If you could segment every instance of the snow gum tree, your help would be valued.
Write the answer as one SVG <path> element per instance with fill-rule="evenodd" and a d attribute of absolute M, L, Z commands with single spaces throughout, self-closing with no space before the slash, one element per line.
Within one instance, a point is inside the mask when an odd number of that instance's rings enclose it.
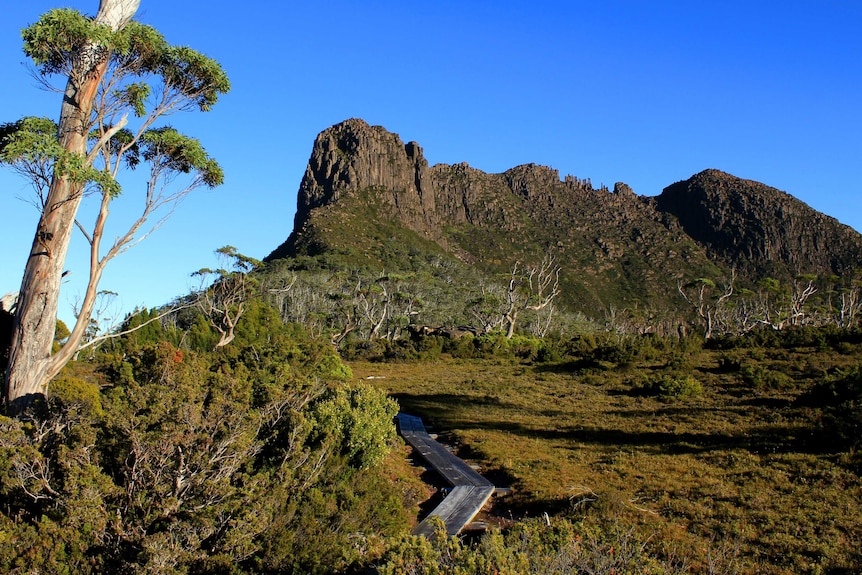
<path fill-rule="evenodd" d="M 32 60 L 37 75 L 49 88 L 53 77 L 65 78 L 59 121 L 31 117 L 0 126 L 0 161 L 30 179 L 36 191 L 41 211 L 19 293 L 15 329 L 4 385 L 4 398 L 11 412 L 19 412 L 38 396 L 46 394 L 48 383 L 73 356 L 88 328 L 104 268 L 111 259 L 147 235 L 166 217 L 147 225 L 149 218 L 169 212 L 177 200 L 200 185 L 213 187 L 222 183 L 223 171 L 196 140 L 159 121 L 174 112 L 195 109 L 207 112 L 231 86 L 219 63 L 187 47 L 171 46 L 157 30 L 132 20 L 141 0 L 101 0 L 98 14 L 92 18 L 70 9 L 51 10 L 22 32 L 25 54 Z M 52 354 L 60 284 L 71 235 L 77 226 L 89 246 L 90 265 L 88 282 L 75 323 L 63 348 Z M 120 173 L 145 166 L 149 168 L 140 216 L 108 246 L 102 246 L 111 202 L 121 194 Z M 88 195 L 98 203 L 95 220 L 89 227 L 79 220 L 79 206 Z"/>

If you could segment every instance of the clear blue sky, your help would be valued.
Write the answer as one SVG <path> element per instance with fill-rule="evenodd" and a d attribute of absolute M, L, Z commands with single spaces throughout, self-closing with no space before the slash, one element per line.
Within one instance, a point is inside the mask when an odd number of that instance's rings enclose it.
<path fill-rule="evenodd" d="M 226 170 L 226 185 L 188 197 L 169 222 L 110 266 L 101 287 L 120 293 L 115 309 L 160 305 L 192 288 L 191 271 L 216 265 L 213 250 L 229 243 L 245 254 L 263 258 L 291 232 L 297 191 L 315 135 L 346 118 L 359 117 L 421 144 L 430 163 L 464 162 L 490 173 L 533 161 L 599 184 L 629 183 L 639 195 L 651 195 L 706 168 L 715 168 L 782 189 L 856 229 L 862 228 L 862 4 L 856 0 L 782 1 L 758 0 L 707 2 L 647 0 L 569 1 L 444 1 L 407 3 L 390 1 L 249 2 L 142 0 L 138 19 L 159 29 L 171 43 L 190 45 L 223 63 L 234 88 L 209 114 L 188 114 L 170 119 L 176 127 L 199 138 Z M 4 2 L 0 30 L 0 123 L 28 115 L 58 115 L 58 96 L 38 90 L 24 63 L 19 31 L 48 9 L 68 6 L 94 15 L 98 0 Z M 0 171 L 0 242 L 0 293 L 17 290 L 37 219 L 36 209 L 17 198 L 28 197 L 28 185 L 6 170 Z M 71 258 L 66 266 L 72 273 L 60 306 L 64 319 L 86 273 L 86 260 Z M 140 191 L 128 185 L 114 212 L 121 219 L 124 205 L 139 206 Z"/>

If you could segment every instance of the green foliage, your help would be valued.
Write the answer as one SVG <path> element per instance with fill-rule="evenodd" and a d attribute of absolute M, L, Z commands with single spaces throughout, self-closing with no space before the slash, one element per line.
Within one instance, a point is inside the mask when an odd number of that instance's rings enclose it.
<path fill-rule="evenodd" d="M 170 46 L 161 34 L 151 27 L 137 22 L 132 22 L 115 32 L 72 9 L 55 9 L 44 14 L 37 23 L 30 25 L 22 31 L 25 54 L 30 57 L 42 75 L 68 74 L 83 51 L 93 44 L 98 45 L 109 58 L 109 65 L 126 73 L 142 76 L 153 75 L 160 77 L 167 87 L 187 98 L 202 111 L 208 111 L 216 102 L 219 95 L 230 90 L 229 79 L 217 62 L 190 48 L 183 46 Z M 120 90 L 120 98 L 141 117 L 142 103 L 150 92 L 139 84 L 133 84 Z"/>
<path fill-rule="evenodd" d="M 61 320 L 57 320 L 55 329 L 54 340 L 52 347 L 52 353 L 54 353 L 63 345 L 64 345 L 71 333 L 65 323 Z"/>
<path fill-rule="evenodd" d="M 476 343 L 473 337 L 466 336 L 457 340 L 452 340 L 441 342 L 441 349 L 445 349 L 452 357 L 466 359 L 476 357 L 478 352 L 477 353 Z"/>
<path fill-rule="evenodd" d="M 99 386 L 75 376 L 62 375 L 52 380 L 49 392 L 52 401 L 59 402 L 66 409 L 73 408 L 81 411 L 83 415 L 97 417 L 104 415 Z"/>
<path fill-rule="evenodd" d="M 741 367 L 740 372 L 743 382 L 755 389 L 762 390 L 772 389 L 774 390 L 787 389 L 792 385 L 792 381 L 789 376 L 781 372 L 760 364 L 749 364 Z"/>
<path fill-rule="evenodd" d="M 351 370 L 336 354 L 332 353 L 321 356 L 318 362 L 316 371 L 319 376 L 327 380 L 332 380 L 348 382 L 354 377 Z"/>
<path fill-rule="evenodd" d="M 127 316 L 121 326 L 119 331 L 128 332 L 121 340 L 122 346 L 129 351 L 138 349 L 148 344 L 154 344 L 163 340 L 178 345 L 182 335 L 176 327 L 163 324 L 159 317 L 163 311 L 156 308 L 148 309 L 144 308 L 133 312 Z M 110 344 L 109 348 L 120 347 Z"/>
<path fill-rule="evenodd" d="M 336 338 L 344 355 L 369 357 L 371 352 L 382 357 L 412 353 L 409 349 L 383 349 L 376 344 L 367 351 L 360 349 L 367 340 L 378 338 L 395 342 L 408 338 L 408 325 L 443 327 L 470 326 L 476 333 L 487 333 L 500 323 L 505 311 L 505 281 L 440 253 L 439 247 L 419 246 L 431 243 L 411 233 L 407 238 L 398 229 L 380 231 L 381 241 L 396 241 L 393 249 L 384 253 L 392 259 L 365 261 L 356 259 L 352 250 L 329 249 L 323 254 L 271 261 L 255 274 L 271 291 L 266 292 L 268 300 L 280 310 L 284 320 L 303 324 L 311 331 L 320 331 L 335 336 L 347 329 L 347 336 Z M 532 310 L 522 310 L 519 319 L 524 335 L 533 336 L 548 330 L 548 323 L 538 321 L 538 313 Z M 586 324 L 582 317 L 555 309 L 551 324 L 555 329 Z M 342 221 L 332 233 L 337 239 L 342 230 L 350 229 Z M 374 226 L 383 225 L 369 212 L 368 217 Z M 369 248 L 362 250 L 363 256 L 373 252 Z"/>
<path fill-rule="evenodd" d="M 72 181 L 82 184 L 89 182 L 96 184 L 105 193 L 113 197 L 117 196 L 120 192 L 119 184 L 107 173 L 88 164 L 82 155 L 65 150 L 57 140 L 57 126 L 53 121 L 46 118 L 27 117 L 16 122 L 0 125 L 0 162 L 8 164 L 20 173 L 31 179 L 39 189 L 46 188 L 50 182 L 50 165 L 59 173 L 68 176 Z"/>
<path fill-rule="evenodd" d="M 68 73 L 69 68 L 84 46 L 91 42 L 108 47 L 114 34 L 109 27 L 96 25 L 94 21 L 73 9 L 54 9 L 42 15 L 37 23 L 30 25 L 21 32 L 24 42 L 24 53 L 31 58 L 42 74 Z"/>
<path fill-rule="evenodd" d="M 184 135 L 169 126 L 146 131 L 141 135 L 138 148 L 142 158 L 149 163 L 167 172 L 184 173 L 196 172 L 203 183 L 212 188 L 222 184 L 224 179 L 223 171 L 216 161 L 208 156 L 198 140 Z M 129 161 L 137 163 L 137 157 Z"/>
<path fill-rule="evenodd" d="M 419 340 L 415 345 L 418 359 L 425 361 L 437 359 L 441 356 L 443 349 L 447 342 L 442 336 L 427 336 L 419 339 Z M 462 338 L 466 339 L 470 338 Z"/>
<path fill-rule="evenodd" d="M 70 334 L 70 331 L 66 325 L 62 320 L 57 320 L 55 330 L 55 334 L 54 338 L 56 342 L 61 342 L 68 338 Z"/>
<path fill-rule="evenodd" d="M 90 553 L 101 546 L 112 519 L 108 509 L 109 501 L 119 492 L 93 459 L 93 448 L 96 431 L 88 417 L 76 409 L 59 409 L 46 419 L 26 422 L 0 417 L 0 488 L 4 506 L 0 517 L 0 570 L 8 573 L 27 571 L 58 573 L 86 573 L 103 565 L 105 557 Z"/>
<path fill-rule="evenodd" d="M 120 89 L 115 92 L 115 97 L 126 106 L 130 108 L 134 111 L 134 115 L 139 118 L 146 115 L 146 102 L 152 91 L 151 87 L 147 84 L 142 82 L 132 83 Z M 127 130 L 124 134 L 130 134 Z"/>
<path fill-rule="evenodd" d="M 261 267 L 263 263 L 252 257 L 239 253 L 234 246 L 226 245 L 216 250 L 216 253 L 222 255 L 231 262 L 234 271 L 248 273 L 257 268 Z"/>
<path fill-rule="evenodd" d="M 135 21 L 131 21 L 119 31 L 113 34 L 111 39 L 112 57 L 117 67 L 126 70 L 137 76 L 143 76 L 160 74 L 166 54 L 170 50 L 170 46 L 164 37 L 155 29 L 147 25 Z"/>
<path fill-rule="evenodd" d="M 449 434 L 453 443 L 471 447 L 471 457 L 516 488 L 510 499 L 496 502 L 500 516 L 537 517 L 547 510 L 553 526 L 563 515 L 578 521 L 578 534 L 586 541 L 586 530 L 598 525 L 607 543 L 619 547 L 627 532 L 602 531 L 610 521 L 634 528 L 635 540 L 648 541 L 647 555 L 664 561 L 676 554 L 682 572 L 707 573 L 721 557 L 734 561 L 736 572 L 780 573 L 855 570 L 862 559 L 847 533 L 860 533 L 860 431 L 862 427 L 858 357 L 841 352 L 841 344 L 859 346 L 857 331 L 808 328 L 792 335 L 773 331 L 705 345 L 700 336 L 686 339 L 595 333 L 548 342 L 561 353 L 558 362 L 538 363 L 538 359 L 513 361 L 514 356 L 491 356 L 487 359 L 454 359 L 445 355 L 432 363 L 350 364 L 355 373 L 395 395 L 406 412 L 424 416 Z M 418 548 L 402 541 L 416 553 L 390 554 L 384 566 L 394 572 L 457 572 L 455 567 L 441 567 L 436 554 L 426 559 L 427 543 Z M 826 348 L 808 344 L 825 340 Z M 457 564 L 469 573 L 471 563 Z M 581 572 L 607 572 L 594 567 Z"/>
<path fill-rule="evenodd" d="M 59 74 L 75 77 L 75 67 L 91 55 L 106 59 L 113 92 L 103 95 L 103 104 L 115 113 L 126 109 L 140 119 L 150 115 L 143 126 L 148 127 L 156 118 L 176 108 L 197 107 L 203 111 L 210 109 L 220 95 L 230 89 L 229 81 L 217 62 L 187 47 L 172 47 L 155 29 L 137 22 L 130 22 L 117 32 L 72 9 L 57 9 L 44 14 L 39 21 L 23 30 L 24 50 L 44 77 Z M 118 196 L 122 188 L 111 172 L 94 166 L 93 159 L 65 150 L 57 140 L 57 125 L 48 118 L 25 118 L 17 122 L 0 126 L 0 161 L 11 165 L 41 186 L 47 186 L 51 168 L 80 184 L 93 183 L 112 198 Z M 96 113 L 88 129 L 94 128 L 89 135 L 91 144 L 97 143 L 112 155 L 122 155 L 130 168 L 135 168 L 142 159 L 151 163 L 157 173 L 194 173 L 201 183 L 213 188 L 223 182 L 223 171 L 215 160 L 208 156 L 197 140 L 183 135 L 168 126 L 143 129 L 137 134 L 127 129 L 116 131 L 108 142 L 102 142 L 109 128 L 107 117 L 98 117 Z M 156 94 L 157 105 L 150 99 L 157 89 L 163 94 Z"/>
<path fill-rule="evenodd" d="M 673 375 L 668 374 L 655 377 L 644 386 L 644 391 L 649 394 L 657 396 L 664 399 L 686 399 L 700 396 L 703 392 L 703 386 L 697 379 L 690 375 L 685 375 L 681 374 Z"/>
<path fill-rule="evenodd" d="M 360 468 L 372 467 L 379 464 L 388 452 L 395 439 L 395 432 L 392 421 L 398 412 L 398 405 L 381 391 L 369 386 L 358 384 L 334 388 L 329 397 L 319 403 L 314 409 L 315 430 L 321 441 L 326 442 L 334 440 L 342 446 L 341 454 L 347 457 L 353 466 Z"/>
<path fill-rule="evenodd" d="M 216 102 L 220 93 L 226 93 L 230 88 L 229 80 L 219 65 L 213 60 L 187 47 L 180 46 L 170 48 L 166 53 L 159 70 L 168 86 L 189 95 L 201 111 L 208 111 Z"/>
<path fill-rule="evenodd" d="M 380 575 L 485 575 L 491 573 L 502 575 L 540 574 L 545 575 L 567 575 L 573 573 L 627 573 L 662 574 L 683 573 L 688 570 L 675 562 L 675 558 L 663 559 L 656 553 L 650 551 L 647 543 L 638 539 L 634 531 L 625 529 L 618 525 L 603 527 L 583 525 L 556 517 L 549 526 L 544 520 L 530 520 L 521 522 L 505 532 L 493 531 L 483 536 L 474 544 L 455 537 L 447 537 L 441 522 L 433 540 L 407 536 L 392 543 L 376 569 Z M 726 557 L 721 562 L 721 568 L 733 569 L 735 557 Z"/>
<path fill-rule="evenodd" d="M 404 509 L 395 487 L 385 480 L 382 462 L 393 446 L 396 404 L 378 389 L 341 383 L 350 373 L 327 342 L 310 340 L 298 327 L 281 323 L 275 311 L 256 300 L 249 307 L 249 320 L 232 344 L 212 353 L 211 347 L 189 348 L 190 338 L 180 337 L 182 348 L 170 343 L 178 324 L 166 328 L 159 320 L 106 345 L 97 358 L 96 373 L 83 368 L 54 380 L 45 413 L 31 423 L 0 419 L 0 492 L 6 505 L 0 512 L 0 571 L 9 572 L 24 569 L 60 573 L 128 572 L 224 573 L 267 572 L 320 572 L 359 561 L 381 545 L 382 539 L 406 527 Z M 127 320 L 127 328 L 139 326 L 156 315 L 146 309 Z M 191 317 L 186 326 L 193 331 L 201 326 Z"/>
<path fill-rule="evenodd" d="M 297 497 L 285 497 L 277 515 L 276 523 L 264 542 L 258 561 L 258 571 L 266 573 L 307 573 L 320 574 L 344 571 L 347 566 L 367 564 L 385 545 L 385 538 L 405 531 L 409 525 L 406 514 L 391 479 L 377 471 L 369 469 L 359 471 L 342 468 L 320 478 L 318 485 Z"/>
<path fill-rule="evenodd" d="M 852 452 L 862 450 L 862 363 L 851 368 L 839 372 L 816 384 L 799 398 L 798 402 L 802 405 L 825 408 L 824 433 L 830 442 L 834 442 Z M 862 463 L 857 456 L 855 466 L 858 472 L 862 472 Z"/>
<path fill-rule="evenodd" d="M 530 361 L 552 361 L 560 355 L 555 341 L 527 335 L 516 334 L 511 338 L 500 332 L 496 332 L 475 336 L 470 331 L 453 337 L 438 335 L 418 335 L 409 340 L 400 339 L 394 342 L 379 340 L 368 342 L 353 341 L 342 352 L 346 358 L 354 360 L 361 359 L 372 361 L 429 361 L 438 359 L 444 354 L 460 358 L 491 358 Z"/>
<path fill-rule="evenodd" d="M 0 160 L 9 164 L 14 164 L 18 162 L 37 162 L 43 158 L 57 158 L 61 152 L 61 148 L 57 140 L 57 125 L 52 119 L 41 117 L 26 117 L 16 122 L 0 124 Z"/>

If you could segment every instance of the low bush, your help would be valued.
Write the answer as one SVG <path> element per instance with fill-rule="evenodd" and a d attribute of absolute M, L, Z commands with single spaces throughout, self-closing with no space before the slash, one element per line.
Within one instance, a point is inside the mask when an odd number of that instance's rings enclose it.
<path fill-rule="evenodd" d="M 703 387 L 700 381 L 690 375 L 675 374 L 665 374 L 650 378 L 647 382 L 641 389 L 645 394 L 656 396 L 663 399 L 686 399 L 700 396 L 703 392 Z"/>
<path fill-rule="evenodd" d="M 489 574 L 506 575 L 538 574 L 545 575 L 567 575 L 577 573 L 644 573 L 656 575 L 672 575 L 692 572 L 688 557 L 658 552 L 650 545 L 648 537 L 641 537 L 634 528 L 617 523 L 603 525 L 580 523 L 556 516 L 553 520 L 533 519 L 520 522 L 506 532 L 492 531 L 473 542 L 447 536 L 441 522 L 432 540 L 415 537 L 407 537 L 394 541 L 374 569 L 378 575 L 485 575 Z M 736 554 L 731 552 L 715 557 L 709 573 L 736 573 Z"/>
<path fill-rule="evenodd" d="M 804 406 L 824 408 L 823 427 L 823 434 L 829 437 L 833 445 L 855 452 L 862 449 L 862 363 L 845 371 L 841 371 L 814 386 L 798 398 L 797 403 Z M 857 466 L 859 462 L 858 457 L 853 460 Z"/>
<path fill-rule="evenodd" d="M 780 371 L 775 370 L 760 364 L 748 364 L 741 367 L 739 371 L 743 382 L 752 388 L 758 390 L 783 390 L 790 389 L 793 385 L 793 380 L 786 374 Z"/>

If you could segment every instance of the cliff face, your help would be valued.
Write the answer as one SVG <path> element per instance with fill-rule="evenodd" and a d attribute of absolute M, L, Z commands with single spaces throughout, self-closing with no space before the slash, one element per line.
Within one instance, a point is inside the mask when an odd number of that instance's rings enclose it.
<path fill-rule="evenodd" d="M 380 126 L 370 126 L 360 119 L 351 119 L 332 127 L 318 135 L 304 176 L 299 189 L 297 221 L 304 221 L 312 209 L 337 202 L 343 194 L 349 194 L 368 187 L 373 186 L 389 192 L 393 204 L 397 209 L 401 196 L 404 211 L 434 213 L 433 195 L 423 194 L 428 167 L 421 148 L 414 142 L 405 145 L 396 134 L 390 133 Z"/>
<path fill-rule="evenodd" d="M 422 149 L 416 142 L 403 143 L 399 137 L 379 126 L 371 126 L 359 119 L 350 119 L 323 132 L 316 139 L 306 172 L 300 185 L 296 218 L 297 230 L 308 220 L 313 210 L 337 203 L 346 198 L 354 198 L 361 192 L 373 189 L 376 206 L 384 217 L 398 220 L 422 235 L 438 241 L 444 241 L 443 226 L 496 222 L 502 224 L 505 198 L 498 197 L 495 190 L 505 185 L 505 180 L 497 175 L 486 174 L 465 164 L 429 166 Z"/>
<path fill-rule="evenodd" d="M 847 275 L 862 263 L 862 236 L 851 228 L 817 211 L 786 193 L 754 181 L 741 179 L 716 170 L 707 170 L 667 187 L 655 200 L 656 209 L 674 216 L 688 235 L 704 246 L 711 255 L 751 275 L 774 275 L 778 277 L 806 273 Z"/>
<path fill-rule="evenodd" d="M 499 174 L 487 174 L 466 164 L 429 166 L 418 143 L 403 143 L 397 135 L 353 118 L 326 130 L 317 137 L 300 189 L 294 229 L 287 241 L 266 259 L 331 251 L 360 254 L 370 265 L 407 244 L 407 234 L 426 244 L 410 247 L 414 254 L 436 248 L 492 273 L 500 273 L 517 261 L 537 261 L 550 252 L 563 267 L 562 280 L 572 300 L 585 309 L 596 311 L 612 303 L 665 302 L 675 297 L 677 279 L 727 276 L 731 265 L 754 279 L 765 273 L 780 278 L 799 273 L 839 273 L 858 264 L 862 252 L 860 235 L 776 189 L 710 170 L 667 188 L 656 198 L 638 197 L 628 185 L 618 182 L 612 191 L 571 176 L 561 179 L 557 170 L 533 164 L 518 166 Z"/>

